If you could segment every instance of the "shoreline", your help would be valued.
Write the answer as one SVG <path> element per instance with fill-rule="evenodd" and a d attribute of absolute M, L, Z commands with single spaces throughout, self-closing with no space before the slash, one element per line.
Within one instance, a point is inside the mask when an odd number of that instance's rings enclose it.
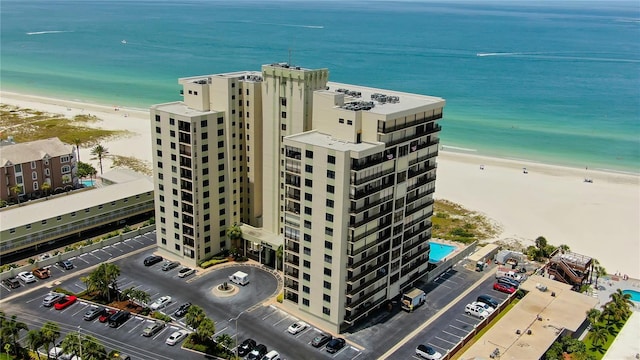
<path fill-rule="evenodd" d="M 640 191 L 640 176 L 634 173 L 578 168 L 524 160 L 485 156 L 449 148 L 444 144 L 437 159 L 436 199 L 447 199 L 486 216 L 501 228 L 501 234 L 487 242 L 499 241 L 505 243 L 516 241 L 526 246 L 533 245 L 535 237 L 544 236 L 553 245 L 568 244 L 572 251 L 597 258 L 610 273 L 618 272 L 640 279 L 640 268 L 637 264 L 637 258 L 640 253 Z M 132 136 L 106 140 L 101 143 L 114 155 L 133 156 L 152 165 L 152 132 L 148 110 L 111 106 L 0 91 L 0 103 L 18 106 L 71 117 L 81 113 L 94 115 L 103 120 L 89 126 L 130 131 Z M 91 158 L 89 147 L 80 149 L 80 159 L 85 162 Z M 103 160 L 104 170 L 111 168 L 111 160 L 107 158 Z M 92 165 L 98 169 L 97 161 L 89 160 Z M 588 177 L 592 182 L 584 182 Z"/>

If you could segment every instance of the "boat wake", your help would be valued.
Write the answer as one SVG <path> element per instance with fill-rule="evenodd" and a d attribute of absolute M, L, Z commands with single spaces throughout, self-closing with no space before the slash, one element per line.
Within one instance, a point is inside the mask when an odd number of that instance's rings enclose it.
<path fill-rule="evenodd" d="M 280 23 L 258 22 L 248 20 L 246 21 L 240 21 L 246 23 L 251 23 L 259 25 L 279 26 L 286 27 L 306 28 L 311 29 L 324 29 L 324 26 L 318 25 L 304 25 L 296 24 Z"/>
<path fill-rule="evenodd" d="M 576 61 L 610 62 L 640 63 L 640 59 L 619 58 L 611 57 L 578 56 L 564 55 L 557 55 L 553 53 L 537 52 L 494 52 L 490 53 L 476 53 L 476 57 L 489 57 L 493 56 L 500 57 L 514 57 L 534 59 L 551 60 Z"/>
<path fill-rule="evenodd" d="M 73 32 L 71 31 L 53 30 L 51 31 L 43 31 L 33 32 L 29 32 L 25 33 L 28 35 L 38 35 L 49 34 L 64 33 Z"/>

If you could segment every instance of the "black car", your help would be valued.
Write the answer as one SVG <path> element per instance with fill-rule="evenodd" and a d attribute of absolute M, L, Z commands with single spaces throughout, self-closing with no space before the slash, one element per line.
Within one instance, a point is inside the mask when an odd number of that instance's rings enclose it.
<path fill-rule="evenodd" d="M 267 348 L 264 344 L 259 344 L 250 352 L 246 358 L 248 360 L 258 360 L 262 358 L 267 352 Z"/>
<path fill-rule="evenodd" d="M 177 317 L 181 317 L 185 316 L 192 304 L 189 302 L 187 302 L 179 307 L 174 313 L 175 316 Z"/>
<path fill-rule="evenodd" d="M 495 309 L 497 309 L 499 305 L 499 302 L 491 296 L 482 294 L 484 295 L 479 295 L 476 301 L 484 303 L 494 308 Z"/>
<path fill-rule="evenodd" d="M 519 288 L 520 284 L 519 282 L 513 279 L 506 277 L 502 277 L 497 280 L 498 284 L 499 283 L 508 285 L 513 287 L 517 289 Z"/>
<path fill-rule="evenodd" d="M 14 289 L 20 287 L 21 285 L 18 279 L 14 277 L 10 277 L 2 281 L 3 284 L 7 287 L 11 289 Z"/>
<path fill-rule="evenodd" d="M 335 353 L 337 352 L 345 346 L 345 339 L 341 338 L 335 338 L 331 340 L 330 340 L 327 345 L 326 347 L 326 351 L 330 353 Z"/>
<path fill-rule="evenodd" d="M 86 312 L 85 313 L 83 317 L 85 321 L 91 321 L 98 317 L 106 312 L 106 309 L 103 307 L 92 307 Z"/>
<path fill-rule="evenodd" d="M 146 257 L 144 260 L 144 264 L 145 266 L 149 266 L 153 265 L 162 261 L 164 259 L 160 256 L 153 255 Z"/>
<path fill-rule="evenodd" d="M 65 260 L 57 262 L 57 265 L 66 270 L 70 270 L 73 269 L 74 266 L 72 262 L 68 260 Z"/>
<path fill-rule="evenodd" d="M 237 352 L 239 356 L 245 356 L 255 348 L 257 344 L 253 339 L 247 338 L 249 339 L 244 340 L 238 347 Z"/>
<path fill-rule="evenodd" d="M 333 339 L 332 335 L 331 335 L 327 333 L 321 333 L 312 339 L 311 345 L 315 347 L 320 347 L 327 343 Z"/>

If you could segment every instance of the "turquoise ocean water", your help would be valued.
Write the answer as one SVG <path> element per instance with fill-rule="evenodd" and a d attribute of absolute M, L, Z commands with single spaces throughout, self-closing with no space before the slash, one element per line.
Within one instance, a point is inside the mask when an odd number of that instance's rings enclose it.
<path fill-rule="evenodd" d="M 2 89 L 82 101 L 145 108 L 155 103 L 179 100 L 178 77 L 242 70 L 259 70 L 261 64 L 286 61 L 308 68 L 329 67 L 330 80 L 444 97 L 447 101 L 442 135 L 444 146 L 463 148 L 472 153 L 553 163 L 557 164 L 640 173 L 640 3 L 611 1 L 476 1 L 462 2 L 410 1 L 204 1 L 111 1 L 1 0 L 0 76 Z"/>

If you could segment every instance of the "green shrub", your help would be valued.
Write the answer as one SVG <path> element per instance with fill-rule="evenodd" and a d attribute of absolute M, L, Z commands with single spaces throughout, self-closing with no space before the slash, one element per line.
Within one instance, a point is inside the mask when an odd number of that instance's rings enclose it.
<path fill-rule="evenodd" d="M 127 225 L 123 228 L 122 232 L 125 233 L 132 231 L 132 229 Z"/>
<path fill-rule="evenodd" d="M 28 260 L 29 264 L 34 264 L 35 263 L 35 259 L 31 258 Z"/>
<path fill-rule="evenodd" d="M 277 300 L 279 303 L 283 303 L 284 295 L 284 293 L 280 293 L 279 295 L 278 293 Z"/>
<path fill-rule="evenodd" d="M 61 287 L 56 287 L 54 290 L 54 292 L 61 293 L 67 295 L 76 295 L 76 294 Z"/>
<path fill-rule="evenodd" d="M 156 319 L 162 320 L 168 323 L 172 321 L 172 318 L 169 316 L 158 311 L 154 311 L 151 316 Z"/>
<path fill-rule="evenodd" d="M 226 258 L 222 259 L 214 259 L 203 262 L 200 266 L 201 267 L 204 269 L 219 264 L 224 263 L 230 261 Z"/>

